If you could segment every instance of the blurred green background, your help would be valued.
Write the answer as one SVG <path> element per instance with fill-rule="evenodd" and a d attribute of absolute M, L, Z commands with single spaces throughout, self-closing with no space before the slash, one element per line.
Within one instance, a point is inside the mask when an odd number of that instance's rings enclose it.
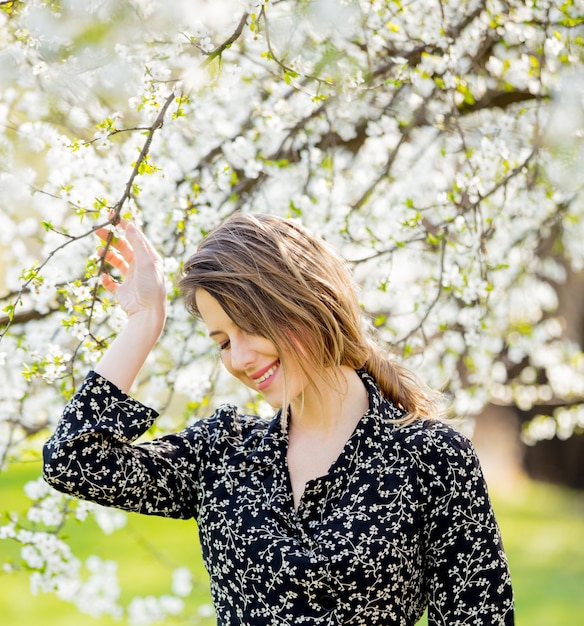
<path fill-rule="evenodd" d="M 584 493 L 522 479 L 500 492 L 490 489 L 510 563 L 516 598 L 516 625 L 521 626 L 578 626 L 584 619 Z M 122 603 L 134 596 L 160 595 L 170 590 L 172 572 L 176 567 L 189 566 L 198 576 L 193 593 L 185 600 L 185 610 L 180 616 L 165 619 L 165 624 L 184 624 L 211 626 L 216 621 L 208 615 L 210 602 L 207 579 L 198 550 L 198 541 L 195 523 L 141 516 L 130 513 L 126 527 L 106 537 L 93 521 L 72 524 L 66 529 L 72 547 L 80 558 L 95 554 L 105 560 L 111 559 L 119 561 L 119 577 L 122 587 Z M 127 623 L 106 617 L 95 618 L 78 612 L 76 608 L 49 594 L 31 595 L 27 572 L 18 571 L 11 573 L 0 572 L 0 626 L 22 626 L 27 623 L 36 626 L 113 626 Z M 3 510 L 23 511 L 28 503 L 21 489 L 25 483 L 39 476 L 40 466 L 34 462 L 15 466 L 0 475 L 0 496 Z M 0 561 L 5 563 L 7 555 L 18 559 L 19 548 L 12 541 L 0 541 Z"/>

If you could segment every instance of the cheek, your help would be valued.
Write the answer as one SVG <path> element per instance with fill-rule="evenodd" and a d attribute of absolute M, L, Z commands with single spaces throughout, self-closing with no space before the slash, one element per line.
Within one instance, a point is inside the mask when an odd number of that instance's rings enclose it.
<path fill-rule="evenodd" d="M 223 365 L 226 371 L 232 376 L 238 380 L 249 386 L 250 386 L 249 381 L 246 376 L 239 371 L 235 370 L 231 365 L 231 360 L 228 354 L 224 355 L 222 353 L 221 360 Z"/>
<path fill-rule="evenodd" d="M 289 356 L 282 361 L 282 370 L 289 393 L 296 394 L 307 385 L 307 376 L 300 363 L 299 359 L 303 359 L 301 354 L 296 354 L 291 357 Z"/>
<path fill-rule="evenodd" d="M 284 355 L 284 368 L 288 380 L 292 383 L 301 383 L 306 384 L 308 378 L 306 372 L 311 372 L 315 369 L 313 365 L 313 361 L 314 357 L 311 353 L 309 342 L 303 341 L 298 336 L 291 336 L 290 339 L 291 348 Z"/>

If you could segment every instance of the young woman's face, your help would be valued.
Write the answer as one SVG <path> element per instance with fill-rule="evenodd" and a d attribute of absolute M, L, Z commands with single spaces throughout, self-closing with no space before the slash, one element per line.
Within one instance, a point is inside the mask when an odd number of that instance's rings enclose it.
<path fill-rule="evenodd" d="M 216 299 L 203 289 L 198 289 L 195 295 L 196 305 L 210 335 L 219 347 L 222 360 L 228 372 L 254 391 L 259 391 L 273 408 L 280 408 L 284 400 L 284 372 L 281 360 L 275 345 L 268 339 L 257 335 L 248 334 L 236 325 L 226 313 Z M 295 359 L 286 359 L 287 402 L 291 404 L 301 395 L 308 385 L 306 376 L 299 365 L 290 365 Z"/>

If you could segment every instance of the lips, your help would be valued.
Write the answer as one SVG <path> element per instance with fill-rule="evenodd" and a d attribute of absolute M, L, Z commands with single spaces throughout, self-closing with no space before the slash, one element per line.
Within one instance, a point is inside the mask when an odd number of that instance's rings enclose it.
<path fill-rule="evenodd" d="M 264 368 L 259 370 L 250 376 L 255 382 L 259 390 L 267 386 L 266 384 L 270 379 L 276 372 L 280 366 L 280 362 L 281 361 L 277 360 L 272 363 Z"/>

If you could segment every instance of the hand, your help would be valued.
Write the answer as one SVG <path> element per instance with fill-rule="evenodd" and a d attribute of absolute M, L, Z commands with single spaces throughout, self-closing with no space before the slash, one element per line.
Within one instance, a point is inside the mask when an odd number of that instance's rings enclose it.
<path fill-rule="evenodd" d="M 105 260 L 122 274 L 123 279 L 120 283 L 105 272 L 102 276 L 102 283 L 109 292 L 116 295 L 120 304 L 129 317 L 143 312 L 161 315 L 164 320 L 166 298 L 162 259 L 142 232 L 133 224 L 121 219 L 120 224 L 125 236 L 113 239 L 105 254 Z M 95 233 L 106 241 L 111 231 L 101 227 Z M 105 248 L 102 248 L 98 253 L 103 256 Z"/>

